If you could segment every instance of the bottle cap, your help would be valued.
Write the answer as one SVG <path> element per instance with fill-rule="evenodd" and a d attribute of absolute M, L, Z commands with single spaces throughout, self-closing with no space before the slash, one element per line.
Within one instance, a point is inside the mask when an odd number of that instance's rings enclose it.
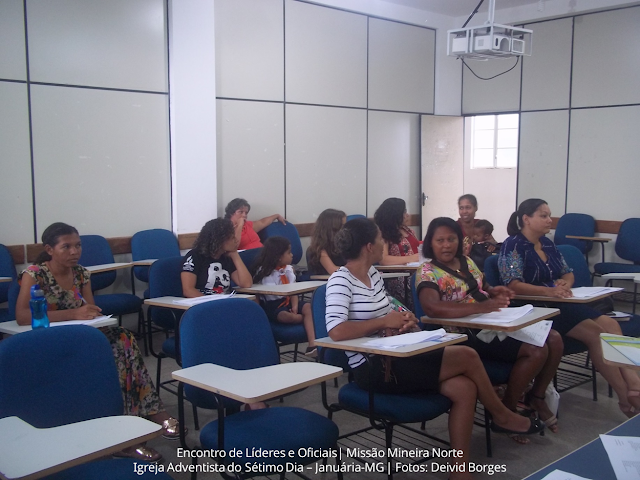
<path fill-rule="evenodd" d="M 31 298 L 37 298 L 44 297 L 44 293 L 42 289 L 41 289 L 39 285 L 34 285 L 30 288 Z"/>

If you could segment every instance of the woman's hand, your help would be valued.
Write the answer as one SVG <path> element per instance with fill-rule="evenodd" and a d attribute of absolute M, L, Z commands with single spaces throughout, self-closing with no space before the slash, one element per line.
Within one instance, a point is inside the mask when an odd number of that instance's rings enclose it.
<path fill-rule="evenodd" d="M 413 329 L 417 324 L 417 320 L 415 316 L 412 312 L 398 312 L 393 309 L 385 318 L 385 328 L 397 329 L 401 333 L 406 333 L 413 330 Z"/>
<path fill-rule="evenodd" d="M 512 290 L 507 287 L 503 286 L 497 286 L 490 289 L 488 293 L 492 298 L 503 297 L 510 299 L 514 298 L 516 294 Z"/>
<path fill-rule="evenodd" d="M 286 220 L 282 215 L 278 214 L 276 216 L 276 220 L 283 224 L 284 225 L 286 224 Z"/>
<path fill-rule="evenodd" d="M 487 313 L 496 312 L 503 308 L 507 308 L 510 302 L 508 298 L 500 296 L 497 296 L 486 301 L 477 303 L 478 309 L 478 313 Z"/>
<path fill-rule="evenodd" d="M 86 320 L 93 319 L 100 316 L 101 310 L 97 305 L 88 304 L 73 310 L 74 314 L 74 319 L 79 320 Z"/>
<path fill-rule="evenodd" d="M 561 278 L 559 279 L 557 279 L 554 283 L 556 287 L 565 287 L 570 288 L 569 283 L 565 280 Z"/>
<path fill-rule="evenodd" d="M 561 298 L 569 298 L 573 296 L 571 289 L 567 286 L 563 285 L 558 285 L 555 287 L 547 287 L 548 296 L 552 297 Z"/>

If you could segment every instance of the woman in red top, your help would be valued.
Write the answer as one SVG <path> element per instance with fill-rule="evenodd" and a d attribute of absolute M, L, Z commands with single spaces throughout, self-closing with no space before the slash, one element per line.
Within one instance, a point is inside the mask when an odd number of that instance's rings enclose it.
<path fill-rule="evenodd" d="M 416 237 L 413 232 L 407 225 L 409 217 L 405 201 L 399 198 L 387 198 L 374 213 L 374 219 L 380 230 L 384 243 L 381 265 L 394 265 L 419 262 L 419 246 L 420 242 Z M 403 278 L 386 279 L 385 284 L 389 293 L 410 308 L 413 306 L 412 298 L 405 298 L 405 291 Z"/>
<path fill-rule="evenodd" d="M 281 222 L 282 224 L 286 224 L 286 220 L 279 214 L 274 214 L 263 218 L 254 222 L 246 220 L 251 207 L 249 203 L 243 198 L 236 198 L 229 202 L 225 209 L 225 218 L 229 219 L 233 222 L 238 242 L 238 250 L 259 248 L 263 246 L 258 235 L 258 233 L 276 220 Z"/>

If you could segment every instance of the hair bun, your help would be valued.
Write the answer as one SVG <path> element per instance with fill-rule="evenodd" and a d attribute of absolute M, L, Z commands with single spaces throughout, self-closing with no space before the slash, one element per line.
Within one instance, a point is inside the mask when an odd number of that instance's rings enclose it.
<path fill-rule="evenodd" d="M 354 241 L 353 236 L 351 232 L 348 228 L 341 228 L 336 234 L 334 238 L 334 243 L 337 250 L 340 254 L 343 254 L 349 250 L 352 246 Z"/>

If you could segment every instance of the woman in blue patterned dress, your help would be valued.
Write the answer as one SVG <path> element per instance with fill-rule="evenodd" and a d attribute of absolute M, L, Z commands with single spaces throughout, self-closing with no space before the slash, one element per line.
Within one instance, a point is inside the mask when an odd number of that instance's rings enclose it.
<path fill-rule="evenodd" d="M 502 245 L 498 262 L 501 281 L 517 294 L 565 298 L 572 297 L 571 288 L 574 282 L 574 275 L 553 242 L 545 236 L 550 231 L 552 223 L 551 212 L 547 203 L 540 199 L 528 199 L 521 203 L 516 212 L 511 216 L 508 227 L 509 238 Z M 604 333 L 622 334 L 618 322 L 585 304 L 567 303 L 559 302 L 553 306 L 560 309 L 560 315 L 553 318 L 553 328 L 562 335 L 578 340 L 586 345 L 590 353 L 590 357 L 596 368 L 617 393 L 621 411 L 630 417 L 640 412 L 640 378 L 633 371 L 604 364 L 599 334 Z"/>

